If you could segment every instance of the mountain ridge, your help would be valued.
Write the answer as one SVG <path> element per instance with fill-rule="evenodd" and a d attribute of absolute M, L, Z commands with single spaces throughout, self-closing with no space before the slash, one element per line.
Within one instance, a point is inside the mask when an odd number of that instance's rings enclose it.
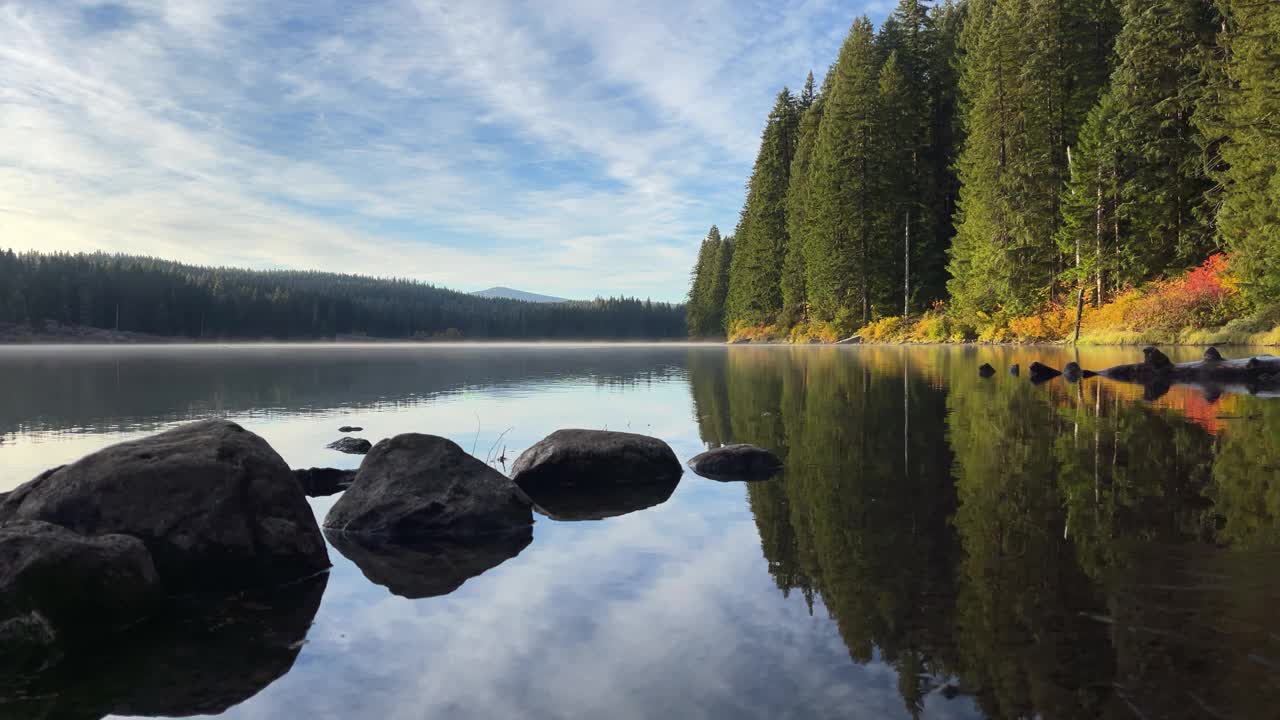
<path fill-rule="evenodd" d="M 569 299 L 535 293 L 516 289 L 504 286 L 496 286 L 470 293 L 473 296 L 485 298 L 497 298 L 539 303 L 563 303 L 570 302 Z"/>

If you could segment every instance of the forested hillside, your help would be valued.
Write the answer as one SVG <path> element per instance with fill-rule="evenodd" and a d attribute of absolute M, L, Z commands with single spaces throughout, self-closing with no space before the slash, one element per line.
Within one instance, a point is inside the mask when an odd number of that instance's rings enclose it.
<path fill-rule="evenodd" d="M 811 74 L 798 96 L 783 88 L 768 116 L 737 227 L 728 241 L 712 228 L 694 270 L 688 305 L 691 335 L 755 339 L 831 340 L 867 328 L 912 332 L 927 339 L 1025 339 L 1030 326 L 1049 340 L 1079 320 L 1090 327 L 1143 331 L 1136 300 L 1170 294 L 1177 282 L 1194 291 L 1196 268 L 1213 286 L 1159 322 L 1182 329 L 1217 326 L 1250 314 L 1272 318 L 1280 293 L 1280 2 L 1248 0 L 902 0 L 878 29 L 865 17 L 857 19 L 818 89 Z"/>
<path fill-rule="evenodd" d="M 686 312 L 682 306 L 623 298 L 553 304 L 476 297 L 416 282 L 314 272 L 269 271 L 198 267 L 149 258 L 100 254 L 20 254 L 0 250 L 0 323 L 40 326 L 48 322 L 194 339 L 328 339 L 346 335 L 398 339 L 651 339 L 684 337 Z"/>

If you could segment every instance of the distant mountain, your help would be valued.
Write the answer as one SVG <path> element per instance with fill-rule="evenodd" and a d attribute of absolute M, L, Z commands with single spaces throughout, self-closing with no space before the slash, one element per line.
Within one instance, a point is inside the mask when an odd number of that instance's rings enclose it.
<path fill-rule="evenodd" d="M 497 298 L 510 299 L 538 303 L 558 303 L 569 302 L 567 299 L 528 292 L 500 286 L 496 286 L 488 289 L 470 293 L 475 296 L 487 298 Z"/>

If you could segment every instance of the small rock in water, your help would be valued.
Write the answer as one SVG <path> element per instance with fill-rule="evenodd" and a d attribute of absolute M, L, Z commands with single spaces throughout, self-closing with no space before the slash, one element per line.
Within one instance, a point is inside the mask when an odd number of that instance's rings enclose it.
<path fill-rule="evenodd" d="M 372 449 L 372 444 L 367 440 L 362 438 L 344 437 L 327 445 L 326 448 L 349 454 L 356 454 L 363 455 L 368 453 Z"/>
<path fill-rule="evenodd" d="M 746 444 L 735 444 L 709 450 L 694 457 L 688 463 L 689 467 L 700 476 L 719 481 L 750 480 L 764 480 L 777 474 L 783 467 L 781 459 L 770 450 Z"/>
<path fill-rule="evenodd" d="M 1059 376 L 1062 374 L 1059 370 L 1037 362 L 1033 362 L 1029 367 L 1029 376 L 1032 383 L 1038 384 Z"/>
<path fill-rule="evenodd" d="M 1062 374 L 1068 382 L 1074 383 L 1079 381 L 1082 378 L 1083 372 L 1079 364 L 1073 361 L 1068 363 L 1063 369 Z"/>
<path fill-rule="evenodd" d="M 981 378 L 991 378 L 996 372 L 995 368 L 989 364 L 985 363 L 980 366 L 978 371 Z"/>
<path fill-rule="evenodd" d="M 679 462 L 669 445 L 660 439 L 631 433 L 577 429 L 565 429 L 556 431 L 523 452 L 513 466 L 512 479 L 524 489 L 580 487 L 611 484 L 668 483 L 678 480 L 683 473 Z"/>
<path fill-rule="evenodd" d="M 363 427 L 353 426 L 343 426 L 338 429 L 338 431 L 344 433 L 359 432 L 363 431 Z"/>
<path fill-rule="evenodd" d="M 294 469 L 293 473 L 306 495 L 310 497 L 329 496 L 345 490 L 354 482 L 357 470 L 343 470 L 328 468 Z"/>
<path fill-rule="evenodd" d="M 1172 363 L 1168 357 L 1155 346 L 1150 346 L 1143 349 L 1144 359 L 1145 364 L 1155 369 L 1162 370 L 1171 367 Z"/>
<path fill-rule="evenodd" d="M 1014 364 L 1009 367 L 1008 371 L 1011 376 L 1018 377 L 1020 374 L 1020 364 Z"/>
<path fill-rule="evenodd" d="M 1223 361 L 1223 357 L 1217 349 L 1216 347 L 1210 347 L 1204 351 L 1203 359 L 1207 362 L 1218 362 Z"/>

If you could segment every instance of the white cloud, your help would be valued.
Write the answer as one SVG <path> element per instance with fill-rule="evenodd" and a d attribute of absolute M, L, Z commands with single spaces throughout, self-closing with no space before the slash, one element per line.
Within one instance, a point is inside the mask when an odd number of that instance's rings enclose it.
<path fill-rule="evenodd" d="M 571 297 L 616 292 L 679 299 L 698 240 L 710 223 L 732 226 L 765 113 L 781 84 L 798 85 L 808 69 L 828 64 L 850 18 L 828 0 L 632 4 L 571 0 L 563 2 L 387 0 L 367 3 L 212 0 L 129 0 L 119 3 L 20 0 L 0 5 L 0 245 L 49 250 L 105 250 L 152 254 L 195 262 L 326 269 L 412 277 L 465 289 L 502 283 Z"/>

